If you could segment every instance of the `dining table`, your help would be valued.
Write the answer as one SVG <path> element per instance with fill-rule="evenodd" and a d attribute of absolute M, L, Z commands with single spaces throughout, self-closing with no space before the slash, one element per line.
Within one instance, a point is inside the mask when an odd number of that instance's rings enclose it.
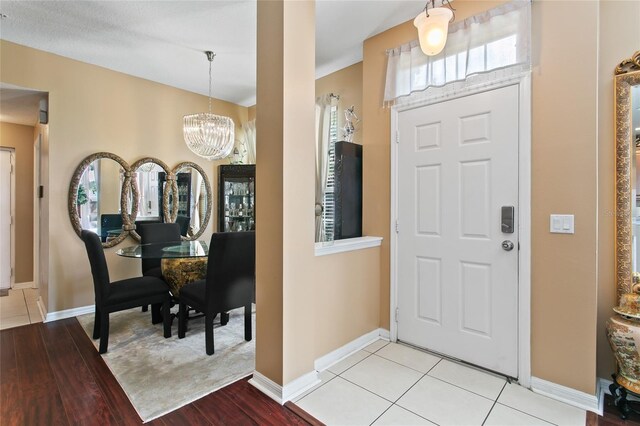
<path fill-rule="evenodd" d="M 141 259 L 160 259 L 162 275 L 167 283 L 173 296 L 178 297 L 181 288 L 186 284 L 206 277 L 208 254 L 209 250 L 207 242 L 198 240 L 194 241 L 185 241 L 179 242 L 139 244 L 122 248 L 116 251 L 116 254 L 123 257 Z"/>

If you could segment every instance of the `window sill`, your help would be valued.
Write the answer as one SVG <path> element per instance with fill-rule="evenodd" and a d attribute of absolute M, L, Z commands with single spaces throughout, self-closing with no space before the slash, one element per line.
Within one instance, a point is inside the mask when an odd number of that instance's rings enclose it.
<path fill-rule="evenodd" d="M 366 236 L 361 237 L 325 242 L 319 242 L 315 243 L 315 256 L 321 256 L 344 252 L 364 249 L 373 247 L 380 246 L 383 239 L 382 237 Z"/>

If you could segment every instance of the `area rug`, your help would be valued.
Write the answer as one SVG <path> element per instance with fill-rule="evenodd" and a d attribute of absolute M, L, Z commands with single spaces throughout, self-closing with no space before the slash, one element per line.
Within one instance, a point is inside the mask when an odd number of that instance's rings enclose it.
<path fill-rule="evenodd" d="M 173 322 L 171 339 L 164 339 L 162 324 L 151 325 L 151 312 L 141 312 L 140 308 L 110 314 L 109 349 L 103 358 L 144 422 L 157 418 L 252 373 L 255 367 L 255 338 L 249 342 L 244 341 L 244 308 L 231 311 L 228 325 L 220 326 L 218 317 L 215 322 L 214 333 L 215 354 L 207 356 L 205 352 L 204 317 L 189 320 L 189 327 L 185 339 L 178 339 L 177 319 Z M 87 334 L 91 338 L 94 322 L 94 314 L 76 317 Z M 99 339 L 93 341 L 95 348 L 99 346 Z M 255 337 L 255 312 L 253 318 L 253 328 Z"/>

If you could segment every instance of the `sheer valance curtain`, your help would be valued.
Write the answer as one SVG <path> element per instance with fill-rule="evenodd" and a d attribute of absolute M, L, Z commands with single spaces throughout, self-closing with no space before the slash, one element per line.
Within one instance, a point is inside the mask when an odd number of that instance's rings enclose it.
<path fill-rule="evenodd" d="M 432 98 L 482 83 L 521 74 L 530 70 L 531 9 L 530 0 L 516 0 L 450 25 L 447 42 L 443 51 L 436 56 L 427 56 L 421 50 L 417 39 L 387 51 L 388 58 L 384 102 L 387 106 L 398 103 L 404 103 L 424 97 Z"/>
<path fill-rule="evenodd" d="M 246 155 L 247 155 L 246 164 L 256 164 L 256 119 L 250 121 L 243 124 L 242 129 L 245 137 Z"/>

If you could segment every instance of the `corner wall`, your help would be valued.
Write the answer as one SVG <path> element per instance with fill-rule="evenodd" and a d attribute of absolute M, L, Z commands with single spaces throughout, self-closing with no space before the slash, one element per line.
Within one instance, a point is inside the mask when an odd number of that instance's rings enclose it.
<path fill-rule="evenodd" d="M 208 98 L 203 96 L 12 43 L 2 40 L 0 44 L 0 75 L 3 82 L 23 87 L 49 92 L 49 149 L 47 153 L 49 160 L 47 176 L 51 185 L 45 186 L 45 200 L 49 209 L 47 238 L 49 243 L 48 282 L 41 290 L 42 296 L 49 312 L 94 304 L 93 288 L 89 266 L 83 245 L 71 226 L 67 211 L 67 194 L 73 171 L 83 158 L 94 152 L 107 151 L 115 153 L 131 164 L 142 156 L 155 156 L 172 167 L 181 161 L 194 161 L 206 170 L 216 197 L 217 165 L 227 161 L 211 163 L 194 155 L 185 145 L 182 134 L 182 117 L 186 114 L 208 110 Z M 140 275 L 140 261 L 118 257 L 114 252 L 119 248 L 136 243 L 129 238 L 116 247 L 105 250 L 111 279 L 116 280 Z M 247 108 L 214 99 L 213 110 L 231 117 L 238 127 L 247 120 Z M 215 225 L 216 210 L 214 202 L 214 211 L 202 239 L 209 238 Z"/>

